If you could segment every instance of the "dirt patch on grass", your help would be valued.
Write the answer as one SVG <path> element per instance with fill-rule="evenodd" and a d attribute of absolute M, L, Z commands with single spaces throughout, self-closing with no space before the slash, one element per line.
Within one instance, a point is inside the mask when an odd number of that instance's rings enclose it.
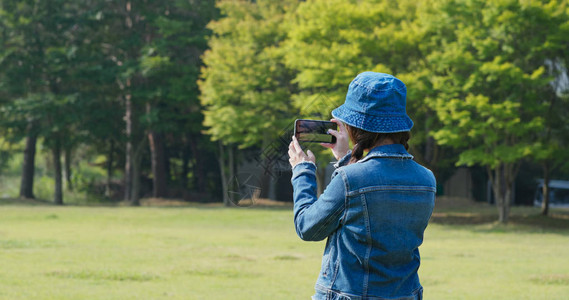
<path fill-rule="evenodd" d="M 516 224 L 534 227 L 535 228 L 548 229 L 565 230 L 569 230 L 569 216 L 564 212 L 556 212 L 558 213 L 553 213 L 548 216 L 544 216 L 538 213 L 530 215 L 522 214 L 524 215 L 518 215 L 514 214 L 511 218 L 511 223 Z"/>
<path fill-rule="evenodd" d="M 194 205 L 197 203 L 181 200 L 183 199 L 177 199 L 157 198 L 141 198 L 140 201 L 141 206 L 161 207 L 165 206 L 170 207 L 181 207 Z M 206 205 L 212 205 L 210 204 L 203 204 Z"/>
<path fill-rule="evenodd" d="M 141 206 L 158 207 L 197 207 L 195 206 L 204 207 L 223 207 L 223 203 L 219 202 L 207 203 L 202 203 L 186 201 L 182 199 L 151 198 L 144 198 L 140 200 Z M 241 203 L 245 203 L 245 205 L 235 205 L 235 207 L 270 208 L 292 208 L 293 203 L 262 198 L 257 198 L 252 201 L 248 199 L 240 202 Z"/>
<path fill-rule="evenodd" d="M 569 285 L 569 274 L 545 274 L 547 275 L 533 276 L 530 280 L 533 282 L 538 284 L 549 285 L 565 285 L 563 286 Z"/>
<path fill-rule="evenodd" d="M 292 208 L 293 204 L 293 202 L 278 201 L 269 199 L 261 198 L 255 199 L 254 206 L 267 207 L 281 207 L 288 208 L 288 207 Z"/>
<path fill-rule="evenodd" d="M 31 206 L 36 205 L 55 205 L 51 202 L 50 202 L 42 200 L 25 198 L 0 198 L 0 205 L 27 205 Z"/>
<path fill-rule="evenodd" d="M 135 281 L 139 282 L 155 280 L 161 278 L 157 275 L 152 273 L 143 272 L 145 273 L 138 272 L 134 272 L 119 270 L 81 270 L 77 271 L 59 270 L 46 273 L 47 276 L 50 276 L 65 279 L 99 280 L 122 281 Z"/>

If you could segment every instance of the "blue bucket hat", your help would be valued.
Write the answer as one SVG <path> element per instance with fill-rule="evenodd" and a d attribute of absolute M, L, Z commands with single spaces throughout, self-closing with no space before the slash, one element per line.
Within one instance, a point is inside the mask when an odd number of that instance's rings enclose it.
<path fill-rule="evenodd" d="M 350 83 L 346 97 L 345 103 L 332 111 L 332 116 L 350 126 L 362 129 L 366 131 L 378 133 L 390 133 L 410 131 L 413 126 L 413 122 L 406 113 L 406 86 L 402 81 L 391 75 L 382 73 L 370 72 L 364 72 L 360 74 Z"/>

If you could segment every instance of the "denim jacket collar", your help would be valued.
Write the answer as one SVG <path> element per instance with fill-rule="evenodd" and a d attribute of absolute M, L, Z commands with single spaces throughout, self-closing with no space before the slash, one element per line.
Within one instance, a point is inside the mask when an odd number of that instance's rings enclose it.
<path fill-rule="evenodd" d="M 364 162 L 372 158 L 392 158 L 409 159 L 413 159 L 413 156 L 406 151 L 405 147 L 401 144 L 390 144 L 386 145 L 378 146 L 370 150 L 368 154 L 365 157 L 358 161 L 358 163 Z"/>

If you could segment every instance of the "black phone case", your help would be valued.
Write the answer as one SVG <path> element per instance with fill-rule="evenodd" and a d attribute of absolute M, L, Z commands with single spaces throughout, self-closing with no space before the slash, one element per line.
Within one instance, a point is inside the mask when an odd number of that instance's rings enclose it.
<path fill-rule="evenodd" d="M 294 135 L 297 139 L 299 142 L 326 143 L 328 142 L 326 141 L 327 142 L 312 140 L 302 140 L 299 138 L 298 125 L 299 122 L 305 121 L 309 122 L 333 124 L 335 128 L 329 128 L 332 129 L 337 130 L 337 124 L 333 122 L 329 121 L 319 120 L 299 119 L 296 119 L 294 125 Z M 325 133 L 331 136 L 331 142 L 328 143 L 336 143 L 336 137 L 327 133 Z"/>

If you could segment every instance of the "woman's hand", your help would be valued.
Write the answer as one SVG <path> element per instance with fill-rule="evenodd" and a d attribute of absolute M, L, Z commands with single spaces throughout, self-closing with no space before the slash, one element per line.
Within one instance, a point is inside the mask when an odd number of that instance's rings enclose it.
<path fill-rule="evenodd" d="M 334 130 L 330 129 L 328 132 L 332 135 L 336 137 L 336 143 L 321 143 L 321 145 L 332 150 L 334 157 L 338 160 L 345 156 L 349 150 L 349 136 L 346 128 L 344 124 L 338 120 L 334 119 L 329 120 L 333 122 L 338 125 L 339 131 Z"/>
<path fill-rule="evenodd" d="M 293 169 L 297 164 L 302 162 L 309 161 L 313 163 L 315 163 L 315 157 L 313 153 L 309 150 L 308 149 L 307 154 L 305 154 L 297 140 L 295 136 L 293 136 L 292 139 L 291 143 L 289 145 L 288 156 L 289 154 L 289 161 Z"/>

